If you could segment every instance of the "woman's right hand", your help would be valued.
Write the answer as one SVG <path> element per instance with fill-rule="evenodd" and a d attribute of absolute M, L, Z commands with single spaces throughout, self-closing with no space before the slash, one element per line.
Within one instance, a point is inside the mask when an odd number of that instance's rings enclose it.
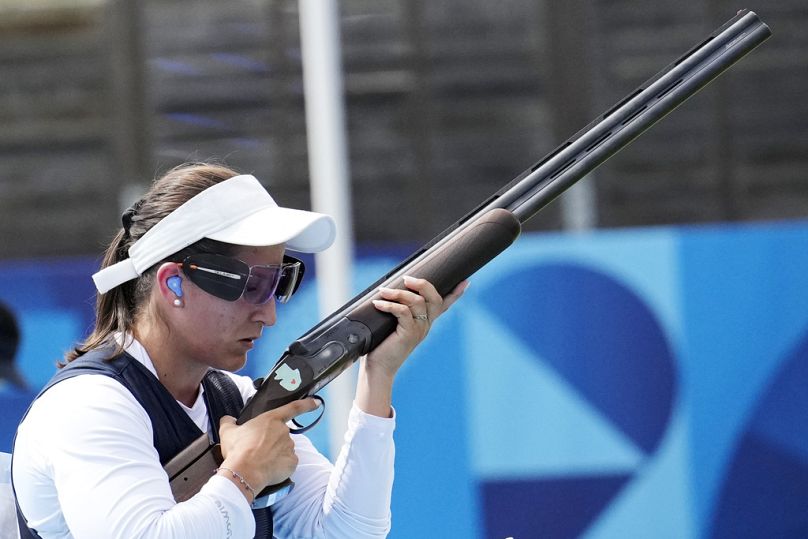
<path fill-rule="evenodd" d="M 238 426 L 234 417 L 228 416 L 222 417 L 219 430 L 221 448 L 224 459 L 221 465 L 242 475 L 244 479 L 257 493 L 267 486 L 280 483 L 289 478 L 296 468 L 298 461 L 287 422 L 300 415 L 314 410 L 320 405 L 317 400 L 309 398 L 294 401 L 278 408 L 263 413 Z"/>

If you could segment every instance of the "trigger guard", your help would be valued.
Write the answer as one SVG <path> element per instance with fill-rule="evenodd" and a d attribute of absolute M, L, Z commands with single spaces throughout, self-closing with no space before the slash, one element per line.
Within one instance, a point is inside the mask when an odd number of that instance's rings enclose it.
<path fill-rule="evenodd" d="M 307 425 L 301 425 L 295 417 L 290 421 L 298 428 L 290 428 L 290 434 L 302 434 L 304 433 L 316 425 L 322 418 L 324 413 L 325 407 L 325 403 L 323 398 L 318 395 L 311 395 L 310 398 L 320 401 L 320 406 L 321 412 L 314 421 Z"/>

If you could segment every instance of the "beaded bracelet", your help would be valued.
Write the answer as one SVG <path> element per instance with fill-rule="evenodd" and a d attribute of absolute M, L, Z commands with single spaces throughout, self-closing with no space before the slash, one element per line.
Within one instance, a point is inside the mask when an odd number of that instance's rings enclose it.
<path fill-rule="evenodd" d="M 220 471 L 226 471 L 230 473 L 232 477 L 238 480 L 240 484 L 246 488 L 252 495 L 254 501 L 256 498 L 256 493 L 254 489 L 249 485 L 242 475 L 235 471 L 229 468 L 225 467 L 220 467 L 214 470 L 214 474 Z"/>

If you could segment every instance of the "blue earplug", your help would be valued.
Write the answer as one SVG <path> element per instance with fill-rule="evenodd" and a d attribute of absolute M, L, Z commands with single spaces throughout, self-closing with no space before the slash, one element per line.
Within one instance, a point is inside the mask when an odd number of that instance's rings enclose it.
<path fill-rule="evenodd" d="M 180 277 L 175 275 L 175 276 L 170 277 L 166 280 L 166 284 L 169 289 L 173 291 L 177 298 L 182 298 L 183 294 L 181 286 L 182 280 Z"/>

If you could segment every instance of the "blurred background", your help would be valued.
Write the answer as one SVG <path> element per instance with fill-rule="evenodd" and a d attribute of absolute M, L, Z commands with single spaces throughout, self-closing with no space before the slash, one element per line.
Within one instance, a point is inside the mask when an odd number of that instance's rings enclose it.
<path fill-rule="evenodd" d="M 406 366 L 397 385 L 397 469 L 391 537 L 622 537 L 808 537 L 808 212 L 808 7 L 803 0 L 782 0 L 744 6 L 725 1 L 526 0 L 343 0 L 338 2 L 355 248 L 354 288 L 359 291 L 744 8 L 754 10 L 773 30 L 772 38 L 530 221 L 518 242 L 476 276 L 468 293 Z M 28 388 L 3 387 L 3 451 L 9 450 L 17 419 L 65 349 L 87 332 L 92 322 L 92 280 L 102 250 L 120 225 L 120 214 L 160 172 L 185 161 L 214 159 L 260 178 L 281 205 L 311 208 L 298 3 L 291 0 L 2 0 L 0 15 L 0 299 L 16 313 L 21 337 L 15 360 Z M 245 374 L 261 376 L 287 344 L 318 320 L 314 277 L 254 354 Z M 312 436 L 328 452 L 321 425 Z"/>

